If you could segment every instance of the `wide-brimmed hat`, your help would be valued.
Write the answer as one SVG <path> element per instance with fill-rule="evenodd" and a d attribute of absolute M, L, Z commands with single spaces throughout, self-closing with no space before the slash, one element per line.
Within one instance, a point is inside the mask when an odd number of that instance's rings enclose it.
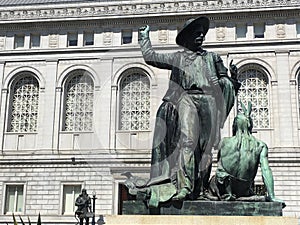
<path fill-rule="evenodd" d="M 205 36 L 208 31 L 209 27 L 209 19 L 206 17 L 202 16 L 195 19 L 190 19 L 185 23 L 183 28 L 178 34 L 176 38 L 176 43 L 181 46 L 187 48 L 191 50 L 193 50 L 197 48 L 196 44 L 194 42 L 197 37 L 199 37 L 200 33 L 202 32 Z"/>

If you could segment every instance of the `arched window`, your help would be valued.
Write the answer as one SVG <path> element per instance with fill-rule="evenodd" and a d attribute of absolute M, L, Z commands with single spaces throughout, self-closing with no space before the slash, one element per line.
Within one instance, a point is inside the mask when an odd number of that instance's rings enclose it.
<path fill-rule="evenodd" d="M 252 113 L 251 113 L 253 121 L 254 128 L 269 128 L 270 124 L 269 111 L 269 100 L 268 85 L 269 83 L 267 75 L 256 65 L 248 65 L 240 70 L 238 78 L 242 85 L 241 86 L 238 96 L 238 100 L 242 102 L 246 107 L 249 101 L 252 103 Z M 239 110 L 241 107 L 239 105 Z"/>
<path fill-rule="evenodd" d="M 11 89 L 11 99 L 10 118 L 8 129 L 8 131 L 13 132 L 36 132 L 37 130 L 38 107 L 39 101 L 39 84 L 37 80 L 32 73 L 28 72 L 22 72 L 18 77 L 12 84 Z"/>
<path fill-rule="evenodd" d="M 150 126 L 150 82 L 147 76 L 143 70 L 139 69 L 130 69 L 123 74 L 123 78 L 120 85 L 120 130 L 135 131 L 149 130 Z"/>
<path fill-rule="evenodd" d="M 64 124 L 63 131 L 92 131 L 93 127 L 93 111 L 94 89 L 94 83 L 90 75 L 87 71 L 81 70 L 74 70 L 69 76 L 65 84 L 65 93 L 64 120 Z"/>
<path fill-rule="evenodd" d="M 298 109 L 299 111 L 298 112 L 300 116 L 300 69 L 298 72 L 297 82 L 298 86 Z M 300 29 L 300 24 L 299 27 Z"/>

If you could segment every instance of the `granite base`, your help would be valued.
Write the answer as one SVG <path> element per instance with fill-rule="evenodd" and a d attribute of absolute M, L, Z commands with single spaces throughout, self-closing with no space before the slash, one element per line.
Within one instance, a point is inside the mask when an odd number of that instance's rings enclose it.
<path fill-rule="evenodd" d="M 146 204 L 142 201 L 125 201 L 123 203 L 122 214 L 125 215 L 193 215 L 226 216 L 282 216 L 282 207 L 281 203 L 275 202 L 253 202 L 221 201 L 193 201 L 175 202 L 171 202 L 167 204 L 161 205 L 161 207 L 149 209 Z"/>

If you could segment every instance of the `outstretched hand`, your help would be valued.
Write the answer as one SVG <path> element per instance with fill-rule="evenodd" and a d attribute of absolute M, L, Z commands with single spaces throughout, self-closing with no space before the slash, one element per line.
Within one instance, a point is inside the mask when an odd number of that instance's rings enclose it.
<path fill-rule="evenodd" d="M 149 25 L 146 25 L 139 28 L 139 39 L 143 39 L 144 38 L 149 37 L 149 33 L 150 29 Z"/>
<path fill-rule="evenodd" d="M 149 32 L 150 29 L 149 25 L 144 25 L 146 26 L 143 26 L 139 28 L 139 32 Z"/>
<path fill-rule="evenodd" d="M 232 59 L 230 63 L 229 67 L 230 65 L 230 70 L 231 76 L 233 79 L 237 79 L 238 70 L 236 65 L 234 63 L 233 65 L 233 60 Z"/>

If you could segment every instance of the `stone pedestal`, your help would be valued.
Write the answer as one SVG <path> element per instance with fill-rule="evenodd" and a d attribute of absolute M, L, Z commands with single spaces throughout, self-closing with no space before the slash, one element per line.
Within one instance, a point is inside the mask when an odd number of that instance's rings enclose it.
<path fill-rule="evenodd" d="M 164 205 L 158 209 L 154 210 L 149 210 L 143 201 L 127 201 L 123 203 L 123 215 L 119 216 L 107 216 L 105 219 L 106 225 L 113 225 L 117 224 L 130 225 L 142 225 L 146 224 L 150 225 L 187 225 L 185 224 L 194 225 L 204 224 L 207 225 L 276 225 L 298 225 L 298 219 L 296 218 L 282 217 L 282 207 L 280 203 L 272 202 L 243 202 L 205 201 L 196 201 L 172 202 Z M 150 214 L 158 214 L 156 215 L 148 215 Z"/>
<path fill-rule="evenodd" d="M 173 202 L 165 204 L 161 207 L 157 209 L 148 209 L 146 205 L 143 201 L 123 201 L 123 206 L 122 215 L 148 215 L 152 214 L 157 215 L 198 215 L 221 216 L 282 216 L 282 208 L 281 203 L 275 202 L 240 202 L 236 201 L 232 202 L 226 201 L 195 201 Z"/>
<path fill-rule="evenodd" d="M 273 217 L 269 216 L 265 217 L 261 216 L 204 216 L 168 215 L 134 215 L 129 215 L 113 216 L 105 216 L 105 225 L 159 225 L 195 225 L 203 224 L 208 225 L 297 225 L 297 218 L 281 217 Z"/>

